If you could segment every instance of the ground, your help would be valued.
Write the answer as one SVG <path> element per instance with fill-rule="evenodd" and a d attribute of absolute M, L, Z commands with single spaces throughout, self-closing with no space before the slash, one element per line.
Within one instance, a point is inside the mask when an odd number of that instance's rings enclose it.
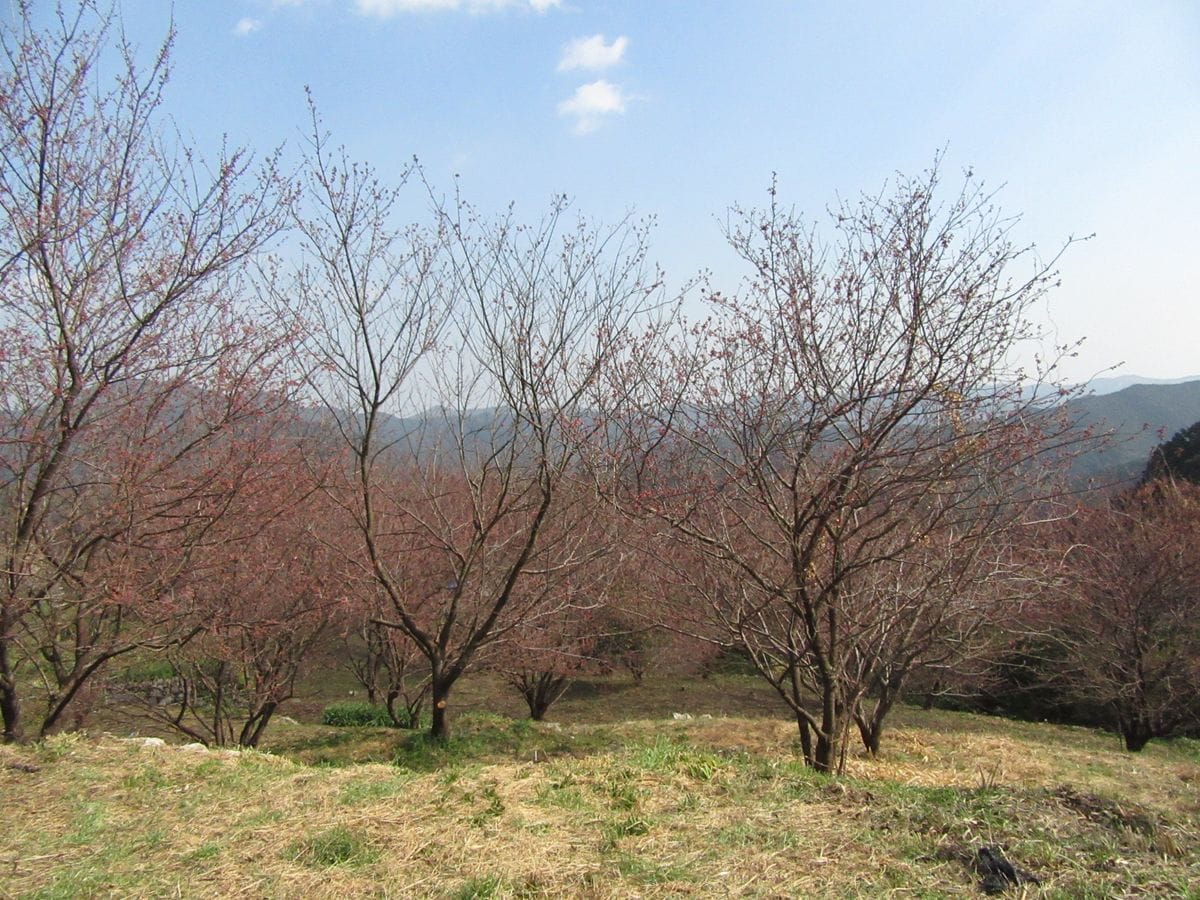
<path fill-rule="evenodd" d="M 1200 742 L 1156 742 L 1141 754 L 1126 754 L 1113 734 L 904 707 L 877 760 L 854 752 L 841 779 L 806 771 L 795 749 L 795 728 L 753 680 L 728 676 L 705 679 L 649 679 L 641 687 L 611 679 L 584 686 L 551 712 L 555 721 L 531 724 L 486 681 L 461 691 L 457 700 L 468 710 L 488 699 L 493 710 L 460 713 L 456 738 L 444 748 L 392 729 L 332 729 L 313 724 L 317 693 L 291 710 L 299 721 L 273 724 L 266 752 L 208 750 L 109 734 L 64 734 L 35 745 L 0 747 L 0 799 L 8 834 L 0 850 L 0 896 L 499 897 L 663 897 L 980 896 L 972 859 L 980 846 L 992 846 L 1042 881 L 1010 892 L 1041 897 L 1200 896 Z"/>

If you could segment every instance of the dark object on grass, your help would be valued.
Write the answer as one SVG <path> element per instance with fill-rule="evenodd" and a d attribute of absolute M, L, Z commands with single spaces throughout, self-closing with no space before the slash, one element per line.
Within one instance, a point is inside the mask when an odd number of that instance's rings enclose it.
<path fill-rule="evenodd" d="M 984 892 L 990 894 L 1003 893 L 1008 887 L 1026 883 L 1040 884 L 1039 879 L 1032 874 L 1015 866 L 1004 857 L 997 847 L 983 846 L 977 851 L 976 866 L 982 877 L 980 885 Z"/>

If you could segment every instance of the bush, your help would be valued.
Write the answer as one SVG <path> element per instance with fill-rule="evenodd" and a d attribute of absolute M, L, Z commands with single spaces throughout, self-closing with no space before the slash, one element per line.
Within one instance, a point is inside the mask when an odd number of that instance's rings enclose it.
<path fill-rule="evenodd" d="M 125 683 L 130 684 L 171 679 L 177 677 L 177 671 L 170 660 L 160 659 L 150 659 L 127 666 L 121 669 L 117 677 Z"/>
<path fill-rule="evenodd" d="M 342 727 L 396 727 L 385 706 L 363 702 L 339 702 L 326 706 L 323 713 L 322 723 L 329 726 Z"/>

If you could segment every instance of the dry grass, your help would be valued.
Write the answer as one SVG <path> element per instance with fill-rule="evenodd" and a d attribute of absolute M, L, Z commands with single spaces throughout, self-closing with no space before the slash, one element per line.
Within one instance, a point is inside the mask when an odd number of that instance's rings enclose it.
<path fill-rule="evenodd" d="M 1200 896 L 1200 816 L 1195 789 L 1200 763 L 1194 744 L 1153 745 L 1141 755 L 1125 755 L 1113 738 L 1088 731 L 905 709 L 879 760 L 852 756 L 847 777 L 835 780 L 808 773 L 793 754 L 794 728 L 771 717 L 658 719 L 606 725 L 527 725 L 492 716 L 464 722 L 464 742 L 453 754 L 407 750 L 407 767 L 376 763 L 319 767 L 264 753 L 190 750 L 110 737 L 64 736 L 33 746 L 0 748 L 0 804 L 8 830 L 0 852 L 0 896 L 366 897 L 663 897 L 977 896 L 979 887 L 968 862 L 978 845 L 994 844 L 1044 879 L 1025 896 Z M 367 731 L 363 743 L 378 755 L 406 737 Z"/>

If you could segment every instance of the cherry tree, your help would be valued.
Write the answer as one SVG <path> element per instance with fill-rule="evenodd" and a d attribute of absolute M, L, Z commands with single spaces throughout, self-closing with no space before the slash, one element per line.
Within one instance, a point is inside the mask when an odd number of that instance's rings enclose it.
<path fill-rule="evenodd" d="M 1042 464 L 1071 444 L 1066 424 L 1052 414 L 1061 392 L 1046 385 L 1054 359 L 1029 373 L 1015 365 L 1016 353 L 1038 336 L 1028 317 L 1056 279 L 1050 266 L 1011 241 L 1012 226 L 973 177 L 943 202 L 936 167 L 921 178 L 899 178 L 892 191 L 832 209 L 830 235 L 782 206 L 773 187 L 767 210 L 738 212 L 727 236 L 751 272 L 740 295 L 709 295 L 709 317 L 689 328 L 648 335 L 613 369 L 613 384 L 642 384 L 642 396 L 612 405 L 611 418 L 621 436 L 598 461 L 626 510 L 654 521 L 682 548 L 677 573 L 693 588 L 676 620 L 713 639 L 742 647 L 794 713 L 807 762 L 823 772 L 841 769 L 849 729 L 857 718 L 869 747 L 876 750 L 883 717 L 913 666 L 937 658 L 945 664 L 956 633 L 970 635 L 999 600 L 1020 600 L 1028 574 L 1013 572 L 1008 547 L 1035 503 L 1056 490 Z"/>
<path fill-rule="evenodd" d="M 197 636 L 168 653 L 180 691 L 176 706 L 153 708 L 157 718 L 204 744 L 257 747 L 276 710 L 293 696 L 298 675 L 313 661 L 322 640 L 350 601 L 356 582 L 344 542 L 349 523 L 339 524 L 339 511 L 320 490 L 320 486 L 293 448 L 273 466 L 273 477 L 238 495 L 235 505 L 198 551 L 190 569 L 189 584 L 203 618 L 196 621 Z"/>
<path fill-rule="evenodd" d="M 213 466 L 230 445 L 224 437 L 235 426 L 274 406 L 278 398 L 281 335 L 239 301 L 242 266 L 281 228 L 280 190 L 271 159 L 257 171 L 247 153 L 228 150 L 209 166 L 178 146 L 160 125 L 172 38 L 171 34 L 143 68 L 112 17 L 90 0 L 54 8 L 44 29 L 35 24 L 35 4 L 19 1 L 0 35 L 0 290 L 0 531 L 0 708 L 6 741 L 22 737 L 22 669 L 37 665 L 49 682 L 47 729 L 102 663 L 145 639 L 161 642 L 187 552 L 225 505 L 216 486 L 237 486 L 238 457 L 228 472 Z M 74 659 L 64 659 L 62 638 L 73 631 Z M 135 637 L 132 599 L 143 600 Z"/>
<path fill-rule="evenodd" d="M 1200 490 L 1186 481 L 1163 479 L 1149 482 L 1097 505 L 1083 507 L 1056 533 L 1056 545 L 1063 548 L 1063 591 L 1057 594 L 1043 621 L 1065 656 L 1057 671 L 1071 694 L 1109 709 L 1129 751 L 1140 751 L 1151 739 L 1171 736 L 1200 723 L 1200 626 L 1197 622 L 1195 598 L 1200 587 L 1200 559 L 1195 538 L 1200 522 Z"/>
<path fill-rule="evenodd" d="M 339 620 L 342 662 L 366 692 L 369 704 L 383 703 L 394 725 L 406 728 L 418 728 L 429 692 L 429 672 L 424 660 L 411 638 L 401 630 L 391 627 L 378 617 L 386 612 L 386 606 L 379 598 L 365 593 L 348 606 Z"/>
<path fill-rule="evenodd" d="M 568 606 L 554 615 L 522 622 L 509 631 L 506 640 L 495 648 L 496 661 L 491 664 L 523 698 L 534 721 L 542 721 L 552 705 L 561 698 L 576 678 L 604 671 L 607 666 L 595 655 L 599 639 L 599 624 L 592 612 L 584 606 Z"/>
<path fill-rule="evenodd" d="M 364 558 L 388 605 L 378 619 L 408 636 L 429 666 L 431 735 L 448 736 L 447 705 L 452 687 L 486 648 L 522 622 L 551 614 L 564 602 L 551 591 L 524 587 L 539 578 L 563 575 L 604 549 L 587 544 L 570 526 L 586 522 L 590 495 L 575 484 L 581 446 L 598 425 L 589 415 L 603 366 L 631 319 L 650 304 L 656 289 L 646 272 L 644 231 L 624 223 L 607 230 L 567 221 L 567 204 L 557 201 L 541 222 L 525 227 L 512 214 L 488 221 L 464 204 L 438 204 L 433 224 L 425 228 L 399 225 L 399 188 L 384 187 L 373 171 L 332 150 L 315 115 L 303 196 L 296 210 L 306 261 L 297 276 L 295 295 L 303 297 L 314 370 L 311 382 L 351 456 L 345 496 L 363 542 Z"/>

